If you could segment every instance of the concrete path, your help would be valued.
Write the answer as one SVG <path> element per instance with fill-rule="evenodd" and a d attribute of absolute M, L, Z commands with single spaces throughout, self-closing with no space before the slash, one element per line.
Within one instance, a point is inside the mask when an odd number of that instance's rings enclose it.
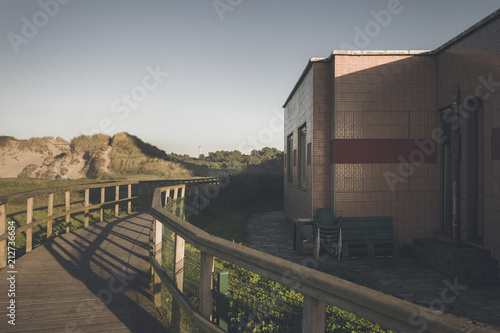
<path fill-rule="evenodd" d="M 315 264 L 319 270 L 334 274 L 341 273 L 340 277 L 348 279 L 352 276 L 354 282 L 361 282 L 367 286 L 422 306 L 428 310 L 441 311 L 495 326 L 500 328 L 500 286 L 493 286 L 475 287 L 462 285 L 403 253 L 399 259 L 365 259 L 343 260 L 339 262 L 336 258 L 322 256 Z M 291 224 L 285 221 L 284 212 L 270 212 L 253 215 L 249 220 L 248 229 L 248 246 L 255 249 L 301 264 L 307 264 L 311 267 L 312 255 L 299 255 L 292 251 L 293 228 Z M 449 292 L 454 289 L 455 293 Z"/>

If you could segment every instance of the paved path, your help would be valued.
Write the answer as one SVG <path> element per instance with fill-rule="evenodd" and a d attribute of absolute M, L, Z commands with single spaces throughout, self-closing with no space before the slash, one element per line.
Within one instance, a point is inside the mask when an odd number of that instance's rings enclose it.
<path fill-rule="evenodd" d="M 456 295 L 448 292 L 443 292 L 449 285 L 454 286 L 455 282 L 424 264 L 403 254 L 400 259 L 362 259 L 338 261 L 331 257 L 317 262 L 319 269 L 328 272 L 345 272 L 349 276 L 363 280 L 366 285 L 386 293 L 412 302 L 428 309 L 439 310 L 459 316 L 486 323 L 500 328 L 500 286 L 481 287 L 463 286 L 459 285 Z M 283 212 L 270 212 L 255 215 L 249 219 L 248 230 L 248 246 L 255 249 L 301 264 L 311 263 L 312 255 L 297 255 L 292 250 L 293 229 L 291 224 L 285 221 Z"/>
<path fill-rule="evenodd" d="M 57 238 L 16 260 L 15 289 L 15 326 L 8 324 L 7 307 L 9 301 L 7 277 L 11 275 L 6 268 L 0 270 L 0 332 L 161 332 L 162 328 L 154 304 L 150 301 L 148 248 L 149 232 L 152 217 L 144 213 L 137 213 L 124 217 L 94 224 L 90 227 Z"/>

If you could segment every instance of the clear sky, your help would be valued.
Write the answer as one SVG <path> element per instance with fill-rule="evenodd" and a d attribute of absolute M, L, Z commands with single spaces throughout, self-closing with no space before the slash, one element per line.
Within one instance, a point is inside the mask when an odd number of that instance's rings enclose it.
<path fill-rule="evenodd" d="M 200 145 L 203 152 L 240 149 L 246 153 L 267 146 L 283 149 L 282 106 L 310 57 L 327 57 L 333 49 L 434 49 L 485 17 L 500 7 L 499 0 L 303 0 L 32 0 L 0 0 L 0 135 L 9 135 L 21 139 L 42 136 L 59 136 L 68 140 L 79 135 L 101 132 L 109 135 L 126 131 L 166 151 L 196 156 Z M 359 30 L 366 35 L 359 38 Z"/>

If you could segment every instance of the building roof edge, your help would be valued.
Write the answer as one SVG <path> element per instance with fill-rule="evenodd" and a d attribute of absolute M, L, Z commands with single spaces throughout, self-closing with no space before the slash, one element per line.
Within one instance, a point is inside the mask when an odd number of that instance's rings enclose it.
<path fill-rule="evenodd" d="M 353 55 L 357 56 L 362 55 L 421 55 L 430 54 L 433 50 L 334 50 L 331 55 Z"/>
<path fill-rule="evenodd" d="M 432 51 L 432 55 L 437 55 L 443 51 L 459 41 L 480 28 L 484 25 L 500 17 L 500 8 L 467 29 L 450 40 L 443 44 L 439 47 Z"/>
<path fill-rule="evenodd" d="M 289 95 L 282 107 L 285 108 L 288 103 L 291 99 L 300 85 L 304 78 L 307 74 L 311 67 L 312 67 L 312 62 L 323 61 L 328 58 L 310 58 L 306 66 L 300 76 Z"/>
<path fill-rule="evenodd" d="M 327 62 L 331 62 L 336 55 L 351 55 L 355 56 L 364 55 L 426 55 L 431 54 L 432 51 L 428 50 L 333 50 L 331 54 L 327 57 L 317 58 L 310 58 L 300 77 L 299 78 L 282 107 L 285 108 L 288 103 L 291 99 L 312 66 L 313 63 L 318 62 L 324 63 Z"/>
<path fill-rule="evenodd" d="M 283 105 L 284 109 L 291 99 L 300 85 L 302 81 L 314 62 L 329 62 L 333 60 L 334 56 L 339 55 L 367 56 L 372 55 L 428 55 L 435 56 L 467 36 L 480 28 L 484 25 L 500 17 L 500 8 L 494 12 L 478 22 L 469 28 L 450 40 L 434 50 L 333 50 L 329 56 L 325 58 L 310 58 L 306 66 L 291 92 Z"/>

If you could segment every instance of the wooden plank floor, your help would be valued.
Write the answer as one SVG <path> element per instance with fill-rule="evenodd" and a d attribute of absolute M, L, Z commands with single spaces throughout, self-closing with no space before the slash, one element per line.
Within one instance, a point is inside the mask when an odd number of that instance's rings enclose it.
<path fill-rule="evenodd" d="M 162 332 L 162 327 L 149 292 L 149 272 L 148 251 L 149 229 L 153 217 L 145 213 L 138 213 L 95 224 L 89 227 L 59 237 L 23 256 L 16 261 L 15 300 L 16 309 L 15 326 L 8 324 L 9 289 L 9 267 L 0 270 L 0 332 Z"/>

